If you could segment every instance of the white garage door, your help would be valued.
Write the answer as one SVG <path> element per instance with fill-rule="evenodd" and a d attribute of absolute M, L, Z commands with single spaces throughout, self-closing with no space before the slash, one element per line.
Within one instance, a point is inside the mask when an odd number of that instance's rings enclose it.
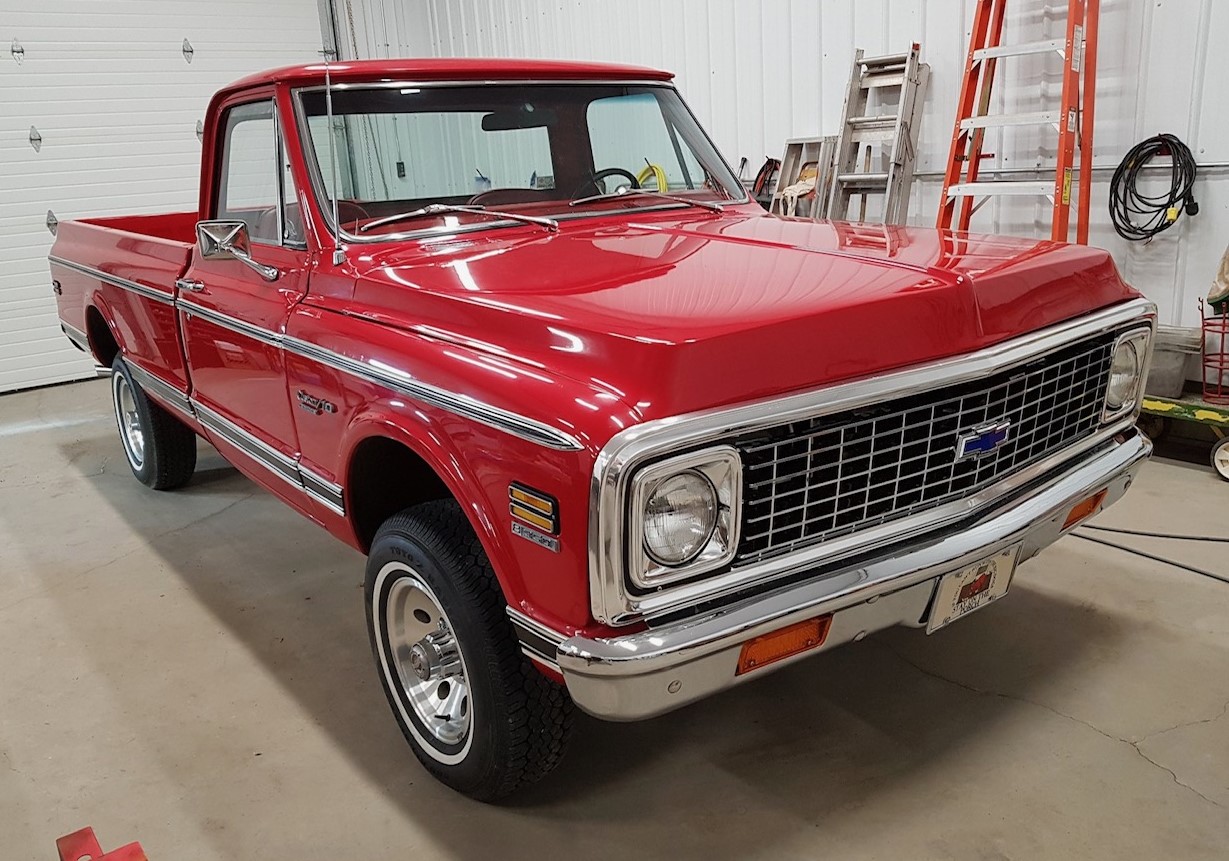
<path fill-rule="evenodd" d="M 53 238 L 46 225 L 48 210 L 58 219 L 196 209 L 200 151 L 197 128 L 212 93 L 223 84 L 264 68 L 319 60 L 321 37 L 317 0 L 107 0 L 67 0 L 38 4 L 14 0 L 0 0 L 0 392 L 90 376 L 93 364 L 67 342 L 59 330 L 46 259 Z"/>

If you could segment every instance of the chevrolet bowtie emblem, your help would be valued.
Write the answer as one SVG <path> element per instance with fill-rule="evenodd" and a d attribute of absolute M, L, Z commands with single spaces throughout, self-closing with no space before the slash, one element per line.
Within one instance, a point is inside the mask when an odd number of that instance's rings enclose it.
<path fill-rule="evenodd" d="M 968 457 L 979 456 L 992 453 L 1008 441 L 1011 423 L 1005 420 L 1000 422 L 983 425 L 961 434 L 958 438 L 956 448 L 956 460 L 961 460 Z"/>

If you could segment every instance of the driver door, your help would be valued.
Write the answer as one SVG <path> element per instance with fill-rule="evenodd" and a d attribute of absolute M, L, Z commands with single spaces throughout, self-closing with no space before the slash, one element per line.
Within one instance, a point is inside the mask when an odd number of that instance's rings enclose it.
<path fill-rule="evenodd" d="M 297 505 L 303 501 L 287 487 L 298 485 L 297 445 L 281 341 L 290 311 L 306 294 L 309 257 L 296 208 L 284 205 L 296 200 L 282 147 L 273 95 L 271 91 L 258 100 L 244 93 L 244 101 L 225 108 L 217 130 L 215 189 L 210 219 L 244 223 L 250 250 L 250 263 L 232 256 L 204 256 L 198 242 L 187 274 L 176 284 L 194 405 L 210 439 L 246 472 Z"/>

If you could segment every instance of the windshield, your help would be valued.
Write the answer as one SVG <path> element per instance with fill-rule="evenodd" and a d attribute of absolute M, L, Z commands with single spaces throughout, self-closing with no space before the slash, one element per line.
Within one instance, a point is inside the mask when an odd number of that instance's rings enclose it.
<path fill-rule="evenodd" d="M 330 212 L 334 190 L 334 148 L 340 227 L 353 237 L 376 238 L 394 233 L 461 229 L 498 223 L 498 211 L 529 216 L 564 217 L 650 207 L 683 207 L 689 202 L 743 200 L 742 189 L 672 87 L 644 85 L 502 84 L 475 86 L 349 86 L 332 91 L 334 126 L 329 133 L 324 90 L 303 91 L 300 96 L 307 133 L 304 143 L 313 164 L 318 200 Z M 599 196 L 632 189 L 669 193 L 681 201 L 639 194 L 605 198 Z M 487 213 L 446 211 L 435 205 L 482 207 Z"/>

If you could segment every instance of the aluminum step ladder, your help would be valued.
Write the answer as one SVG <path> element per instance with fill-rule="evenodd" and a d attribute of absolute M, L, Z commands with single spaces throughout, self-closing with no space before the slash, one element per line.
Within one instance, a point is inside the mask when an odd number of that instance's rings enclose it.
<path fill-rule="evenodd" d="M 973 213 L 994 196 L 1045 196 L 1052 202 L 1051 238 L 1056 241 L 1068 241 L 1075 151 L 1079 146 L 1076 241 L 1086 245 L 1088 236 L 1099 0 L 1068 0 L 1065 37 L 1012 45 L 1001 45 L 1007 0 L 977 0 L 967 57 L 937 221 L 938 227 L 968 230 Z M 1059 133 L 1053 179 L 998 181 L 979 179 L 981 161 L 991 156 L 982 152 L 986 128 L 1051 124 Z M 1061 105 L 1053 109 L 1014 114 L 989 114 L 994 74 L 998 59 L 1039 54 L 1056 54 L 1063 60 Z"/>
<path fill-rule="evenodd" d="M 920 45 L 915 42 L 907 53 L 867 58 L 861 48 L 855 53 L 836 146 L 831 188 L 824 214 L 828 219 L 865 221 L 868 197 L 882 196 L 883 204 L 880 221 L 886 224 L 903 224 L 907 218 L 909 195 L 912 183 L 922 109 L 930 70 L 928 65 L 919 61 Z M 850 214 L 851 199 L 856 195 L 861 197 L 860 211 L 854 219 Z M 891 112 L 874 112 L 893 105 Z M 872 155 L 877 148 L 878 160 Z"/>

